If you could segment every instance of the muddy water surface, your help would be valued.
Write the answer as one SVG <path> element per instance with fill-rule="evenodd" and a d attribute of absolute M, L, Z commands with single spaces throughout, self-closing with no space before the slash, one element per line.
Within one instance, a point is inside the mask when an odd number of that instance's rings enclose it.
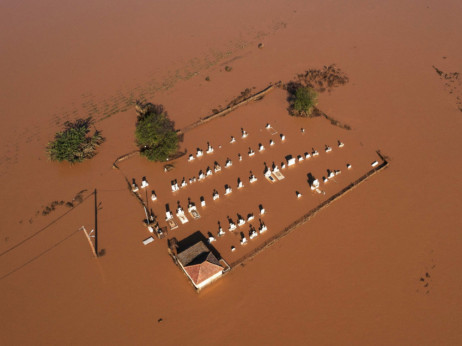
<path fill-rule="evenodd" d="M 411 1 L 369 2 L 252 2 L 120 2 L 116 3 L 4 2 L 0 5 L 2 54 L 0 106 L 2 129 L 0 158 L 2 227 L 0 248 L 4 251 L 42 230 L 35 237 L 0 257 L 1 289 L 3 300 L 0 340 L 5 344 L 101 343 L 160 343 L 285 344 L 460 344 L 461 298 L 460 165 L 457 161 L 462 117 L 453 95 L 431 66 L 450 72 L 461 72 L 460 3 L 456 1 L 419 3 Z M 376 148 L 390 156 L 391 166 L 321 212 L 307 224 L 197 295 L 171 260 L 162 240 L 143 248 L 140 242 L 146 235 L 138 202 L 129 195 L 122 175 L 110 167 L 115 158 L 134 149 L 133 134 L 136 115 L 129 103 L 137 97 L 163 104 L 180 128 L 224 105 L 246 88 L 262 89 L 271 82 L 290 80 L 296 73 L 334 63 L 349 75 L 351 83 L 320 96 L 319 108 L 353 128 L 345 138 L 345 155 L 350 143 L 365 154 L 354 158 L 367 165 Z M 65 120 L 93 114 L 107 139 L 95 159 L 76 166 L 48 162 L 43 149 Z M 47 226 L 68 210 L 64 205 L 45 217 L 40 211 L 54 201 L 69 201 L 82 189 L 86 197 L 96 186 L 103 209 L 99 213 L 100 244 L 107 254 L 96 262 L 82 233 L 74 233 L 80 226 L 93 227 L 92 197 L 64 217 Z M 282 113 L 284 96 L 275 94 L 222 120 L 227 128 L 200 135 L 218 144 L 217 133 L 226 136 L 240 125 L 229 119 L 255 114 L 257 107 L 289 128 L 292 120 Z M 303 182 L 306 161 L 287 175 L 287 191 L 280 191 L 289 206 L 299 202 L 309 204 L 309 190 L 298 202 L 291 190 Z M 326 127 L 316 120 L 304 127 L 320 128 L 317 146 L 338 139 L 337 128 Z M 333 152 L 332 162 L 320 162 L 312 168 L 317 174 L 348 159 Z M 253 117 L 247 126 L 257 130 L 265 124 Z M 202 129 L 185 140 L 185 146 L 197 142 Z M 258 181 L 262 195 L 267 181 Z"/>

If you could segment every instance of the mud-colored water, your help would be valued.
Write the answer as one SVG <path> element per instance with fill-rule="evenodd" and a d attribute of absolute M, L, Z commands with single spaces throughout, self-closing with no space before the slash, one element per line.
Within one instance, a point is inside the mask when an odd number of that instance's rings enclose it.
<path fill-rule="evenodd" d="M 205 343 L 236 344 L 452 344 L 461 343 L 461 220 L 459 215 L 461 183 L 459 161 L 461 114 L 457 107 L 458 83 L 446 87 L 432 66 L 446 72 L 462 71 L 461 6 L 460 2 L 327 2 L 323 1 L 257 2 L 121 2 L 115 3 L 5 2 L 0 5 L 1 78 L 0 109 L 2 120 L 0 160 L 2 222 L 0 244 L 1 253 L 34 236 L 0 258 L 2 308 L 0 340 L 2 344 Z M 302 184 L 311 163 L 316 176 L 331 165 L 343 165 L 356 148 L 352 173 L 378 149 L 391 157 L 391 166 L 320 212 L 307 224 L 197 295 L 168 256 L 164 239 L 143 248 L 140 241 L 147 236 L 139 203 L 130 195 L 122 174 L 139 179 L 145 174 L 154 186 L 158 167 L 135 158 L 122 163 L 120 172 L 110 168 L 115 158 L 134 149 L 133 134 L 136 115 L 129 102 L 138 97 L 163 104 L 180 128 L 226 104 L 247 87 L 264 88 L 269 82 L 288 81 L 300 71 L 335 63 L 350 77 L 350 83 L 320 96 L 319 108 L 354 129 L 345 133 L 345 157 L 333 152 L 332 162 L 301 162 L 285 185 L 275 185 L 277 195 L 287 199 L 286 210 L 297 202 L 308 210 L 310 191 L 297 201 L 292 190 L 297 181 Z M 43 149 L 64 121 L 92 113 L 107 139 L 95 159 L 76 166 L 48 162 Z M 294 132 L 286 144 L 294 137 L 299 122 L 283 114 L 284 96 L 279 89 L 264 99 L 186 135 L 184 147 L 210 139 L 213 145 L 240 126 L 238 119 L 244 118 L 252 132 L 264 126 L 259 117 L 250 117 L 258 110 Z M 61 218 L 69 209 L 63 205 L 44 217 L 40 212 L 53 201 L 69 201 L 84 188 L 87 196 L 96 186 L 103 209 L 99 213 L 100 246 L 107 254 L 95 261 L 80 226 L 93 227 L 93 201 L 91 197 Z M 327 121 L 318 118 L 303 125 L 319 144 L 337 139 L 343 130 L 327 126 Z M 203 213 L 205 228 L 217 224 L 211 210 Z M 267 200 L 263 176 L 254 190 Z M 195 230 L 193 221 L 179 230 L 179 238 Z M 272 209 L 266 224 L 284 224 Z M 221 253 L 226 260 L 232 238 L 228 235 Z M 191 197 L 198 203 L 199 185 L 191 186 Z M 213 176 L 209 184 L 222 186 L 225 182 Z M 342 184 L 350 183 L 346 170 L 342 170 Z M 186 205 L 189 192 L 179 199 Z M 274 156 L 286 154 L 275 147 Z M 240 203 L 250 205 L 254 196 Z"/>

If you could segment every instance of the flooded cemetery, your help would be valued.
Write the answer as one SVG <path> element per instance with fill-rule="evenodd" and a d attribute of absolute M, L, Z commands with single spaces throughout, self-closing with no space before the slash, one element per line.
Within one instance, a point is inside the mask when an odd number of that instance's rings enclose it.
<path fill-rule="evenodd" d="M 287 116 L 284 109 L 275 112 L 279 95 L 275 93 L 258 102 L 245 106 L 226 116 L 190 130 L 185 137 L 181 148 L 187 154 L 167 164 L 151 163 L 140 157 L 134 157 L 118 164 L 130 185 L 131 192 L 140 202 L 139 214 L 133 216 L 146 226 L 144 234 L 137 234 L 146 245 L 158 238 L 181 240 L 199 231 L 210 248 L 214 249 L 233 267 L 240 263 L 289 230 L 289 226 L 333 197 L 339 197 L 347 187 L 384 162 L 374 148 L 365 147 L 355 136 L 353 131 L 348 131 L 332 125 L 323 118 L 304 119 Z M 150 246 L 166 247 L 161 240 Z"/>

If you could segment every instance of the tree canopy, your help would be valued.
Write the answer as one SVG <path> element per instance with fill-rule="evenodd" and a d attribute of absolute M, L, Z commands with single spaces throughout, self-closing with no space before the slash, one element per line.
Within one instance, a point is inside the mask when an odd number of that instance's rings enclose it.
<path fill-rule="evenodd" d="M 64 123 L 64 130 L 55 134 L 54 141 L 49 142 L 47 149 L 47 154 L 52 161 L 67 161 L 72 163 L 81 162 L 96 155 L 97 149 L 105 140 L 100 131 L 96 130 L 92 136 L 86 136 L 90 131 L 90 127 L 93 123 L 92 118 L 90 117 L 86 119 L 78 119 L 74 122 L 68 122 Z"/>
<path fill-rule="evenodd" d="M 308 117 L 312 115 L 313 110 L 317 104 L 317 93 L 312 89 L 308 87 L 300 86 L 295 90 L 295 94 L 292 97 L 291 107 L 292 109 L 292 114 L 295 115 Z"/>
<path fill-rule="evenodd" d="M 140 148 L 141 154 L 151 161 L 165 161 L 173 154 L 177 151 L 178 147 L 179 139 L 174 127 L 174 122 L 169 119 L 162 107 L 156 106 L 151 107 L 147 107 L 145 112 L 140 113 L 136 126 L 135 135 L 137 144 Z"/>

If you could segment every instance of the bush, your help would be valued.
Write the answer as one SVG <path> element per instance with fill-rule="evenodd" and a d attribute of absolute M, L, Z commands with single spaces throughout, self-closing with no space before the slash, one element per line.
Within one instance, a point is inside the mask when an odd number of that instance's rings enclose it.
<path fill-rule="evenodd" d="M 293 110 L 292 114 L 295 115 L 309 117 L 312 113 L 314 108 L 317 104 L 317 93 L 312 89 L 307 87 L 299 86 L 295 91 L 295 95 L 293 95 L 292 110 Z"/>
<path fill-rule="evenodd" d="M 72 123 L 67 121 L 64 125 L 64 131 L 56 133 L 54 141 L 50 142 L 47 147 L 47 151 L 49 158 L 53 161 L 67 161 L 72 163 L 81 162 L 96 155 L 96 150 L 99 145 L 103 143 L 105 139 L 102 136 L 100 131 L 95 130 L 94 134 L 90 136 L 86 136 L 90 131 L 90 127 L 93 123 L 92 118 L 90 117 L 86 119 L 79 119 Z"/>
<path fill-rule="evenodd" d="M 174 127 L 174 122 L 169 119 L 162 107 L 150 107 L 149 111 L 139 115 L 135 133 L 136 142 L 140 149 L 142 155 L 147 157 L 150 161 L 166 161 L 169 157 L 177 151 L 178 147 L 179 139 Z"/>

